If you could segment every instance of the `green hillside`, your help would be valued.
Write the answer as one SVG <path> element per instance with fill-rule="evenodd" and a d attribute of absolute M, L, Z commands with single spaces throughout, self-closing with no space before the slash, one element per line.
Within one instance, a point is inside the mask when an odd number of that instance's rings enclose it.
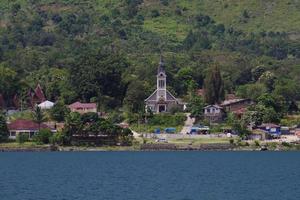
<path fill-rule="evenodd" d="M 0 91 L 9 106 L 16 94 L 26 102 L 26 91 L 40 83 L 44 89 L 48 99 L 53 100 L 62 99 L 66 104 L 76 100 L 89 101 L 97 101 L 106 109 L 129 107 L 141 109 L 144 98 L 152 92 L 155 86 L 155 73 L 161 52 L 165 58 L 168 77 L 168 87 L 175 95 L 186 99 L 192 88 L 202 88 L 208 70 L 213 64 L 220 67 L 226 93 L 236 92 L 245 97 L 251 97 L 251 90 L 262 84 L 267 88 L 269 93 L 287 97 L 285 86 L 299 85 L 300 69 L 300 2 L 296 0 L 268 0 L 260 1 L 238 0 L 84 0 L 1 0 L 0 5 L 0 52 L 1 82 Z M 275 78 L 262 83 L 264 73 L 269 74 L 270 71 Z M 291 99 L 285 98 L 294 101 L 298 100 L 298 93 Z M 267 85 L 268 81 L 274 82 L 272 86 Z"/>
<path fill-rule="evenodd" d="M 173 1 L 167 6 L 161 6 L 160 1 L 151 1 L 146 1 L 141 7 L 142 12 L 146 14 L 153 9 L 158 9 L 161 11 L 162 15 L 152 20 L 150 16 L 145 22 L 144 27 L 149 30 L 157 32 L 161 34 L 166 34 L 177 37 L 179 39 L 183 39 L 191 27 L 189 21 L 194 16 L 200 13 L 210 16 L 218 23 L 221 23 L 228 27 L 232 27 L 249 32 L 271 31 L 278 32 L 276 31 L 298 34 L 300 30 L 300 2 L 287 0 L 277 1 L 272 0 L 266 1 L 231 0 L 219 0 L 215 1 L 207 0 L 200 1 L 194 0 L 181 0 Z M 176 11 L 180 11 L 180 15 L 176 14 Z"/>

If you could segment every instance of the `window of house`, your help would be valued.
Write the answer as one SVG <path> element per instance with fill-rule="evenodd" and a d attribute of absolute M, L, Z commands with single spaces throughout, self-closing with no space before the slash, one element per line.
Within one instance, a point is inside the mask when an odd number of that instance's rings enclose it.
<path fill-rule="evenodd" d="M 10 136 L 15 137 L 16 136 L 16 132 L 10 132 Z"/>

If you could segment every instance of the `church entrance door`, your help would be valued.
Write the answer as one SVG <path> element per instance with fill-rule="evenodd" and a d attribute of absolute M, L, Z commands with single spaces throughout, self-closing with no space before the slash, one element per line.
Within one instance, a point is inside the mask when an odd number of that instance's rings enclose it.
<path fill-rule="evenodd" d="M 166 112 L 166 105 L 159 105 L 159 113 L 164 112 Z"/>

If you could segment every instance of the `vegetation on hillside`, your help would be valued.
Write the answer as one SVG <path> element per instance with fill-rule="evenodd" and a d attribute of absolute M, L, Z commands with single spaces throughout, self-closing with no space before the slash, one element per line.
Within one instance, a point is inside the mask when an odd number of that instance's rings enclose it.
<path fill-rule="evenodd" d="M 10 107 L 16 94 L 23 106 L 28 99 L 28 90 L 40 83 L 45 92 L 47 99 L 68 104 L 78 100 L 98 103 L 99 109 L 104 111 L 121 109 L 137 113 L 143 111 L 143 101 L 155 88 L 155 75 L 160 53 L 164 55 L 167 64 L 168 86 L 174 95 L 189 100 L 190 88 L 202 88 L 212 66 L 218 66 L 222 77 L 222 92 L 229 93 L 235 92 L 241 97 L 249 98 L 261 102 L 262 95 L 266 93 L 277 102 L 281 113 L 294 112 L 297 107 L 297 102 L 300 98 L 299 90 L 300 76 L 300 50 L 299 31 L 300 13 L 296 11 L 300 8 L 298 1 L 285 0 L 279 1 L 272 0 L 261 2 L 226 0 L 211 1 L 181 0 L 172 1 L 168 0 L 90 0 L 86 1 L 76 0 L 20 0 L 10 1 L 0 1 L 0 92 L 5 100 L 6 106 Z M 277 112 L 279 108 L 272 106 L 264 106 Z M 261 107 L 255 107 L 253 111 L 261 110 Z"/>

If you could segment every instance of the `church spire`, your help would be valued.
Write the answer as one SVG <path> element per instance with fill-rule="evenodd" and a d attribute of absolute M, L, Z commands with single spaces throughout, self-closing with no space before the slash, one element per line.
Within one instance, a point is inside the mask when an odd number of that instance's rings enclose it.
<path fill-rule="evenodd" d="M 165 65 L 163 55 L 162 57 L 162 53 L 160 56 L 160 60 L 158 68 L 158 74 L 162 72 L 165 73 L 165 68 L 164 70 Z"/>

